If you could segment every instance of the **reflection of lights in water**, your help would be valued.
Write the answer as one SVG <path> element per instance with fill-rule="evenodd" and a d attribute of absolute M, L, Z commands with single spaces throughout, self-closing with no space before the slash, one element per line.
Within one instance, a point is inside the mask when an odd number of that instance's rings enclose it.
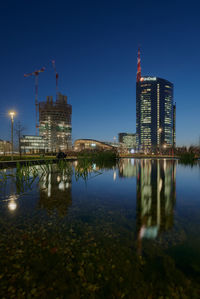
<path fill-rule="evenodd" d="M 44 174 L 43 179 L 41 182 L 41 187 L 42 189 L 46 189 L 46 183 L 45 183 L 47 179 L 47 176 L 45 175 Z"/>
<path fill-rule="evenodd" d="M 67 175 L 62 174 L 64 175 L 62 175 L 62 180 L 65 181 L 67 180 Z"/>
<path fill-rule="evenodd" d="M 160 179 L 159 182 L 159 193 L 161 191 L 162 187 L 163 183 L 162 185 L 162 179 Z"/>
<path fill-rule="evenodd" d="M 16 210 L 17 206 L 16 202 L 14 200 L 10 200 L 12 201 L 9 201 L 8 205 L 8 209 L 11 211 L 12 211 Z"/>
<path fill-rule="evenodd" d="M 113 174 L 113 179 L 115 182 L 116 178 L 116 171 L 114 171 Z"/>
<path fill-rule="evenodd" d="M 145 226 L 142 226 L 140 229 L 139 234 L 139 238 L 142 239 L 144 235 L 145 230 Z"/>
<path fill-rule="evenodd" d="M 157 226 L 153 226 L 149 227 L 142 226 L 139 233 L 139 237 L 140 239 L 144 238 L 151 239 L 155 239 L 157 237 L 158 233 L 158 228 Z"/>
<path fill-rule="evenodd" d="M 66 188 L 68 189 L 70 186 L 69 182 L 66 183 Z"/>
<path fill-rule="evenodd" d="M 96 165 L 97 164 L 93 163 L 92 167 L 95 171 L 96 169 Z"/>
<path fill-rule="evenodd" d="M 134 165 L 134 159 L 131 159 L 131 165 L 135 166 Z"/>
<path fill-rule="evenodd" d="M 58 188 L 60 188 L 58 189 L 64 191 L 65 189 L 64 182 L 62 180 L 59 184 Z"/>
<path fill-rule="evenodd" d="M 17 206 L 16 199 L 17 201 L 17 197 L 14 193 L 14 195 L 11 195 L 8 200 L 8 208 L 11 212 L 12 211 L 16 210 Z"/>
<path fill-rule="evenodd" d="M 51 195 L 51 172 L 48 177 L 48 197 L 52 196 Z"/>
<path fill-rule="evenodd" d="M 164 159 L 164 167 L 163 165 L 164 169 L 164 172 L 166 172 L 166 159 Z"/>
<path fill-rule="evenodd" d="M 164 160 L 150 161 L 141 161 L 141 167 L 138 174 L 139 191 L 137 195 L 137 198 L 139 206 L 139 216 L 140 222 L 138 234 L 138 249 L 141 250 L 142 243 L 142 239 L 156 239 L 159 233 L 163 233 L 163 231 L 166 231 L 173 227 L 173 210 L 175 199 L 175 185 L 174 175 L 176 168 L 176 164 L 172 162 L 162 159 Z M 152 187 L 152 192 L 149 188 Z M 153 189 L 155 193 L 152 193 Z"/>

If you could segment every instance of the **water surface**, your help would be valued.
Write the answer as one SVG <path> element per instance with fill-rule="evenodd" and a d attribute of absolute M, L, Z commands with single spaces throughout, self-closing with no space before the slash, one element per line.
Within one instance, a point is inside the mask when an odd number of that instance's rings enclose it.
<path fill-rule="evenodd" d="M 0 215 L 0 298 L 161 298 L 200 298 L 200 168 L 198 164 L 192 167 L 179 165 L 175 160 L 157 159 L 121 159 L 118 164 L 108 168 L 100 169 L 94 163 L 87 179 L 77 178 L 72 172 L 64 173 L 56 171 L 35 180 L 32 185 L 17 193 L 16 181 L 11 178 L 1 186 Z M 16 170 L 10 170 L 11 174 Z"/>

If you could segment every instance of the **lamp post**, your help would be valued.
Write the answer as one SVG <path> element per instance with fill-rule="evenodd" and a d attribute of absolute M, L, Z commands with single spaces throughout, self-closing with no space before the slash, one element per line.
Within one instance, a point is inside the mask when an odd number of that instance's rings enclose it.
<path fill-rule="evenodd" d="M 9 114 L 11 118 L 11 159 L 13 162 L 13 127 L 15 112 L 14 111 L 10 111 Z"/>

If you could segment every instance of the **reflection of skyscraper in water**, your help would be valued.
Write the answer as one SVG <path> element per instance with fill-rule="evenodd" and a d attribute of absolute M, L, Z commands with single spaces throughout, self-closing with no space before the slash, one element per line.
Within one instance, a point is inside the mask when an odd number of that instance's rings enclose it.
<path fill-rule="evenodd" d="M 137 163 L 135 159 L 129 159 L 125 158 L 127 159 L 120 159 L 118 167 L 119 171 L 119 178 L 126 177 L 136 177 L 137 173 Z"/>
<path fill-rule="evenodd" d="M 160 232 L 168 230 L 173 227 L 173 215 L 176 196 L 175 179 L 176 163 L 175 161 L 163 159 L 164 160 L 142 160 L 138 167 L 137 184 L 137 225 L 138 239 L 140 240 L 143 238 L 155 238 Z"/>
<path fill-rule="evenodd" d="M 72 183 L 72 175 L 70 172 L 66 173 L 63 171 L 58 172 L 54 170 L 54 171 L 48 174 L 44 175 L 40 181 L 40 191 L 39 208 L 46 209 L 48 213 L 52 213 L 56 210 L 60 216 L 65 216 L 67 213 L 68 207 L 71 205 L 72 201 L 71 189 Z"/>

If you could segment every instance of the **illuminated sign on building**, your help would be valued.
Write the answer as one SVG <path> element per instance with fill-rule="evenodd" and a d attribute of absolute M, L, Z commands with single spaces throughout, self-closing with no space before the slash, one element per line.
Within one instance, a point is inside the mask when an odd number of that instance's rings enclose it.
<path fill-rule="evenodd" d="M 141 77 L 140 81 L 155 81 L 158 79 L 155 77 Z"/>

